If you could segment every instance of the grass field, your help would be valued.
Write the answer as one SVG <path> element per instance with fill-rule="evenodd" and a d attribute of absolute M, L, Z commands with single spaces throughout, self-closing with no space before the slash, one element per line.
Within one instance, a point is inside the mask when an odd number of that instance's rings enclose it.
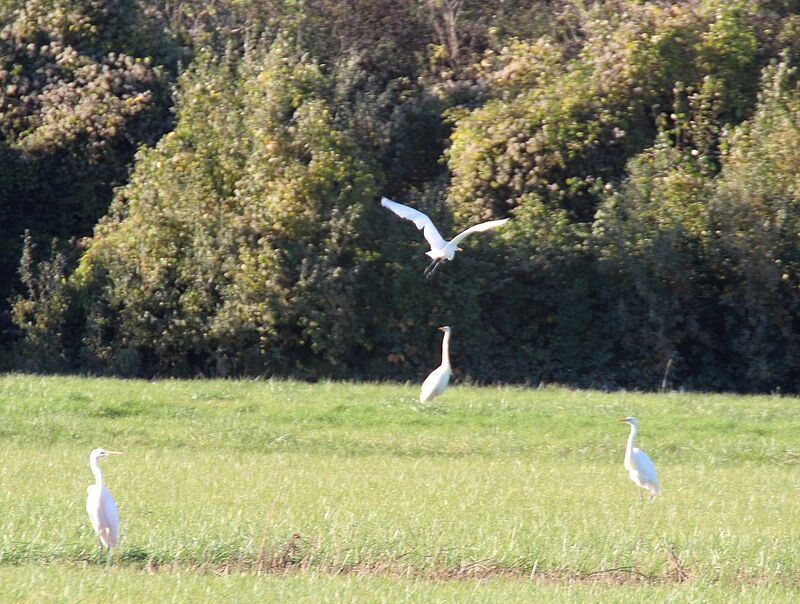
<path fill-rule="evenodd" d="M 5 376 L 0 387 L 0 601 L 246 601 L 371 602 L 732 601 L 781 602 L 800 597 L 800 467 L 800 401 L 794 398 L 690 394 L 603 393 L 552 388 L 538 389 L 452 387 L 430 407 L 416 405 L 416 386 L 262 381 L 143 381 Z M 124 451 L 126 456 L 102 460 L 104 476 L 121 509 L 122 541 L 109 568 L 98 560 L 97 545 L 83 508 L 89 473 L 87 454 L 96 445 Z M 656 462 L 665 494 L 644 504 L 621 465 L 628 428 L 615 420 L 631 413 L 640 418 L 639 444 Z"/>

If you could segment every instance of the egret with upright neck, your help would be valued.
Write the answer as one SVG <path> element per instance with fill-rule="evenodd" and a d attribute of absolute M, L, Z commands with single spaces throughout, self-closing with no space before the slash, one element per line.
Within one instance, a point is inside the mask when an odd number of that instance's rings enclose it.
<path fill-rule="evenodd" d="M 108 451 L 102 448 L 98 448 L 91 451 L 89 458 L 90 468 L 95 478 L 95 483 L 87 487 L 87 493 L 86 510 L 90 518 L 92 526 L 100 541 L 100 556 L 102 556 L 102 548 L 106 548 L 108 557 L 110 557 L 111 548 L 117 546 L 119 541 L 119 520 L 117 508 L 114 499 L 108 489 L 104 486 L 102 474 L 98 463 L 100 458 L 112 455 L 121 455 L 122 453 L 114 451 Z"/>
<path fill-rule="evenodd" d="M 650 500 L 654 498 L 656 494 L 660 493 L 661 489 L 654 464 L 647 454 L 639 448 L 634 447 L 634 440 L 638 430 L 638 421 L 633 415 L 620 420 L 621 421 L 627 423 L 631 426 L 626 449 L 624 461 L 624 467 L 628 472 L 631 479 L 637 486 L 648 491 Z"/>
<path fill-rule="evenodd" d="M 442 344 L 442 360 L 441 365 L 428 376 L 423 383 L 420 394 L 420 402 L 425 403 L 444 392 L 448 384 L 452 372 L 449 357 L 449 344 L 451 328 L 448 326 L 438 328 L 444 332 Z"/>

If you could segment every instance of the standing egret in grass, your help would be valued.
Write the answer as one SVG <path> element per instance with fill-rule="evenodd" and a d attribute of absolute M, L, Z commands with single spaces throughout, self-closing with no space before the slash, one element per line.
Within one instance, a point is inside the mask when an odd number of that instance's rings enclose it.
<path fill-rule="evenodd" d="M 451 261 L 458 249 L 458 245 L 464 238 L 473 233 L 484 231 L 498 227 L 506 223 L 509 219 L 494 220 L 477 224 L 456 235 L 452 240 L 448 241 L 443 238 L 429 217 L 425 214 L 415 209 L 382 197 L 381 204 L 402 218 L 412 221 L 418 229 L 423 230 L 424 236 L 431 248 L 426 254 L 433 260 L 424 271 L 425 277 L 430 277 L 442 261 L 446 260 Z"/>
<path fill-rule="evenodd" d="M 441 365 L 428 376 L 423 383 L 420 394 L 420 402 L 425 403 L 444 392 L 448 384 L 452 372 L 449 357 L 449 342 L 451 331 L 449 326 L 439 327 L 444 333 L 442 344 L 442 360 Z"/>
<path fill-rule="evenodd" d="M 647 454 L 640 449 L 633 446 L 634 440 L 638 430 L 638 420 L 632 416 L 619 420 L 628 423 L 631 427 L 624 460 L 624 467 L 628 472 L 631 479 L 636 485 L 648 491 L 650 495 L 650 501 L 657 494 L 661 492 L 661 488 L 659 484 L 655 467 L 652 461 Z"/>
<path fill-rule="evenodd" d="M 119 539 L 119 521 L 117 507 L 111 494 L 103 484 L 102 475 L 98 462 L 100 458 L 112 455 L 121 455 L 122 453 L 114 451 L 108 451 L 101 448 L 92 450 L 89 457 L 90 467 L 95 479 L 95 484 L 87 486 L 87 493 L 86 510 L 89 516 L 94 530 L 100 540 L 100 553 L 102 557 L 102 548 L 106 546 L 109 557 L 111 548 L 117 546 Z"/>

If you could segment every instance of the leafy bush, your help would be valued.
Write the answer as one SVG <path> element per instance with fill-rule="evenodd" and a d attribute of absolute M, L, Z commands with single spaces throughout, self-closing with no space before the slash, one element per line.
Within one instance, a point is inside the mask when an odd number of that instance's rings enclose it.
<path fill-rule="evenodd" d="M 793 69 L 798 57 L 798 16 L 794 3 L 697 0 L 676 3 L 602 2 L 385 2 L 310 0 L 306 2 L 116 3 L 121 12 L 101 31 L 103 2 L 39 0 L 4 35 L 0 163 L 0 199 L 13 214 L 15 192 L 33 190 L 58 201 L 67 189 L 82 226 L 92 222 L 135 143 L 159 139 L 165 71 L 155 63 L 173 64 L 196 49 L 197 55 L 175 85 L 175 129 L 135 156 L 134 166 L 66 284 L 48 277 L 67 270 L 54 259 L 26 272 L 27 297 L 17 300 L 15 317 L 31 359 L 60 358 L 63 365 L 134 375 L 262 375 L 419 378 L 438 362 L 438 325 L 451 324 L 457 378 L 471 381 L 562 382 L 583 386 L 654 388 L 672 360 L 671 385 L 703 389 L 796 390 L 798 363 L 797 245 L 798 97 Z M 511 216 L 504 229 L 468 240 L 467 249 L 429 281 L 422 279 L 425 244 L 415 227 L 379 207 L 381 193 L 421 209 L 448 235 L 479 220 Z M 179 41 L 161 44 L 150 63 L 136 54 L 169 29 Z M 7 237 L 0 258 L 13 259 L 16 243 Z M 59 178 L 38 178 L 43 166 Z"/>
<path fill-rule="evenodd" d="M 485 58 L 481 75 L 490 98 L 474 110 L 453 112 L 455 126 L 448 158 L 454 181 L 450 195 L 459 219 L 472 220 L 504 215 L 529 193 L 535 193 L 569 211 L 573 220 L 590 222 L 599 203 L 591 191 L 594 179 L 615 180 L 623 176 L 626 161 L 654 139 L 656 117 L 674 102 L 670 92 L 678 81 L 690 94 L 710 78 L 726 93 L 719 101 L 725 104 L 725 113 L 741 117 L 751 102 L 747 95 L 758 75 L 757 42 L 752 24 L 741 7 L 717 3 L 683 3 L 676 5 L 626 3 L 616 12 L 617 3 L 603 3 L 586 13 L 581 24 L 586 38 L 574 59 L 568 47 L 544 37 L 534 41 L 518 41 Z"/>
<path fill-rule="evenodd" d="M 252 48 L 238 63 L 205 55 L 183 76 L 177 128 L 153 149 L 142 151 L 130 183 L 120 191 L 108 218 L 101 224 L 77 274 L 88 279 L 81 287 L 93 289 L 92 279 L 101 274 L 103 304 L 121 318 L 108 340 L 90 341 L 90 348 L 98 362 L 109 362 L 116 348 L 137 349 L 143 367 L 152 372 L 221 373 L 274 366 L 287 370 L 286 351 L 314 353 L 333 366 L 358 331 L 353 328 L 352 279 L 360 264 L 362 205 L 375 194 L 374 181 L 351 138 L 337 124 L 331 105 L 333 86 L 319 65 L 292 54 L 284 40 L 277 40 L 267 52 Z M 93 310 L 91 316 L 108 316 L 110 311 Z"/>
<path fill-rule="evenodd" d="M 607 197 L 594 225 L 602 267 L 617 290 L 613 313 L 623 357 L 633 372 L 631 383 L 654 382 L 669 358 L 675 360 L 673 377 L 688 387 L 750 391 L 794 388 L 798 368 L 796 331 L 797 288 L 791 279 L 797 259 L 797 175 L 800 141 L 792 120 L 797 111 L 798 93 L 785 63 L 768 69 L 763 79 L 763 91 L 754 116 L 710 146 L 695 144 L 707 139 L 708 121 L 700 114 L 710 103 L 696 98 L 694 105 L 702 110 L 659 137 L 658 143 L 630 162 L 628 177 L 621 191 Z M 719 146 L 719 177 L 708 155 Z"/>
<path fill-rule="evenodd" d="M 19 270 L 21 279 L 27 291 L 27 297 L 19 297 L 13 307 L 13 320 L 25 335 L 19 349 L 20 356 L 15 365 L 27 371 L 62 371 L 69 368 L 74 359 L 66 358 L 67 351 L 75 347 L 65 340 L 69 335 L 68 322 L 72 305 L 66 279 L 69 267 L 65 255 L 59 251 L 57 241 L 52 242 L 50 258 L 36 264 L 34 259 L 35 245 L 29 232 L 25 232 L 23 252 Z"/>
<path fill-rule="evenodd" d="M 800 369 L 800 344 L 798 330 L 800 250 L 797 245 L 800 223 L 800 93 L 794 72 L 785 62 L 769 68 L 763 79 L 762 92 L 754 116 L 734 131 L 726 142 L 723 165 L 711 210 L 714 239 L 712 250 L 714 263 L 724 287 L 719 298 L 724 311 L 723 345 L 728 355 L 728 361 L 739 377 L 738 388 L 744 390 L 795 389 Z"/>
<path fill-rule="evenodd" d="M 0 208 L 5 218 L 0 225 L 0 272 L 4 277 L 0 290 L 0 323 L 8 341 L 10 331 L 7 301 L 23 290 L 14 275 L 22 249 L 22 233 L 29 229 L 32 239 L 41 243 L 56 237 L 65 240 L 89 235 L 96 221 L 107 211 L 114 187 L 124 182 L 135 148 L 143 142 L 154 142 L 168 126 L 166 74 L 146 56 L 131 53 L 146 51 L 146 42 L 140 34 L 140 16 L 134 0 L 106 2 L 71 0 L 33 0 L 24 3 L 8 2 L 0 10 Z"/>

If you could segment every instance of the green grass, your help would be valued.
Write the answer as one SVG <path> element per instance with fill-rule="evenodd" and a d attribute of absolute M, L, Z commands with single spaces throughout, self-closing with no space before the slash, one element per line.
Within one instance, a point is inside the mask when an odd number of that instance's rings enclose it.
<path fill-rule="evenodd" d="M 784 601 L 800 595 L 800 518 L 796 512 L 800 482 L 800 406 L 796 398 L 690 394 L 654 395 L 545 389 L 453 387 L 430 407 L 415 405 L 416 387 L 273 381 L 136 381 L 10 376 L 0 378 L 0 600 L 107 601 L 111 588 L 126 602 L 148 597 L 191 601 L 206 593 L 217 599 L 255 597 L 299 601 L 548 601 L 559 600 Z M 98 564 L 96 544 L 83 509 L 90 449 L 98 445 L 125 451 L 125 456 L 102 460 L 106 480 L 119 505 L 123 538 L 110 569 Z M 621 464 L 628 427 L 614 420 L 631 413 L 640 417 L 640 445 L 655 461 L 665 493 L 652 503 L 641 503 Z"/>
<path fill-rule="evenodd" d="M 28 565 L 15 567 L 0 567 L 3 600 L 39 604 L 56 602 L 85 604 L 115 602 L 283 602 L 318 604 L 350 602 L 364 602 L 393 604 L 399 602 L 466 603 L 509 602 L 541 603 L 564 602 L 601 602 L 605 604 L 639 602 L 691 602 L 701 604 L 740 602 L 774 603 L 791 601 L 797 597 L 797 591 L 780 585 L 740 585 L 722 589 L 717 585 L 699 582 L 684 584 L 637 585 L 602 583 L 552 583 L 491 578 L 480 581 L 439 581 L 377 576 L 335 576 L 313 572 L 260 576 L 249 574 L 222 575 L 181 571 L 155 574 L 127 567 L 114 567 L 111 571 L 87 565 L 66 564 L 57 566 Z"/>

